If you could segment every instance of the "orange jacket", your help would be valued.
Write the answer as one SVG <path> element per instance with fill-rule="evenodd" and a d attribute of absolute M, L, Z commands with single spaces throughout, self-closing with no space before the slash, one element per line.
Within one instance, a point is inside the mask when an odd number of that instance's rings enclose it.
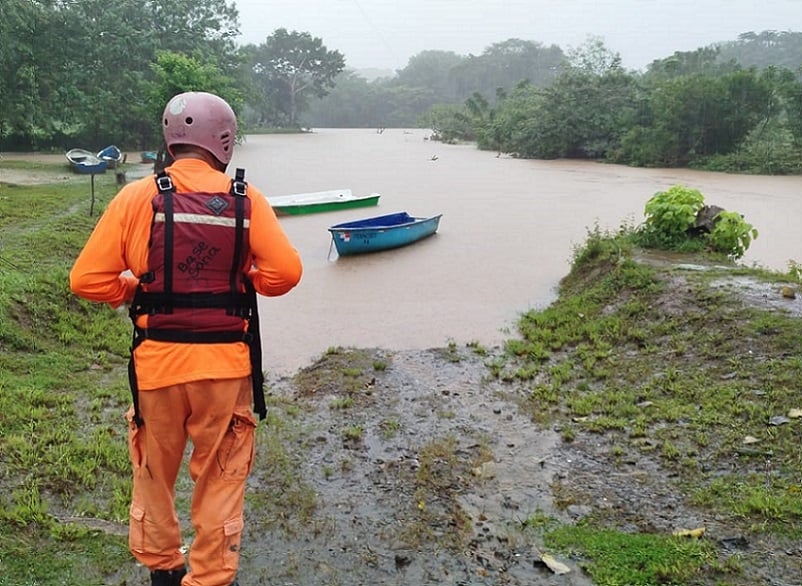
<path fill-rule="evenodd" d="M 147 272 L 148 243 L 153 212 L 150 202 L 157 192 L 153 176 L 148 176 L 126 186 L 112 199 L 76 261 L 70 274 L 70 287 L 75 294 L 91 301 L 108 303 L 114 308 L 132 300 L 140 276 Z M 139 390 L 148 390 L 197 380 L 237 378 L 250 375 L 251 369 L 248 348 L 245 343 L 205 344 L 188 344 L 146 340 L 134 351 Z M 249 241 L 253 268 L 248 275 L 258 293 L 267 296 L 277 296 L 288 292 L 300 281 L 302 270 L 300 255 L 290 242 L 263 194 L 249 184 L 247 194 L 251 202 Z M 192 159 L 180 159 L 167 169 L 177 192 L 229 192 L 231 179 L 226 174 L 216 171 L 203 161 Z"/>

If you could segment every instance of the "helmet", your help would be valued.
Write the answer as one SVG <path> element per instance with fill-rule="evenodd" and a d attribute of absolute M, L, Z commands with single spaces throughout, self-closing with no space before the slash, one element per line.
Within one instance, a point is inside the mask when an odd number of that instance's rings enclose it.
<path fill-rule="evenodd" d="M 232 157 L 237 128 L 236 115 L 227 102 L 213 94 L 202 92 L 186 92 L 174 96 L 168 103 L 164 110 L 162 122 L 165 144 L 172 155 L 172 145 L 183 144 L 194 145 L 205 149 L 211 153 L 222 163 L 227 165 Z"/>

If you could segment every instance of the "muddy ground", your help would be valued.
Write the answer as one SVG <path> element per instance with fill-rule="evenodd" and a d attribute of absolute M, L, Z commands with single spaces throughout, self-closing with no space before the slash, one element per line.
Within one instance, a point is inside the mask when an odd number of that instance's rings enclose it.
<path fill-rule="evenodd" d="M 603 434 L 578 432 L 571 442 L 562 441 L 559 426 L 542 430 L 517 408 L 528 392 L 491 378 L 487 366 L 501 350 L 454 346 L 424 351 L 356 350 L 325 356 L 295 377 L 271 381 L 275 417 L 292 425 L 275 425 L 261 441 L 260 453 L 249 489 L 248 516 L 241 570 L 241 584 L 332 586 L 349 584 L 450 585 L 529 584 L 576 586 L 594 583 L 583 570 L 584 560 L 546 550 L 533 520 L 548 519 L 574 524 L 590 513 L 604 518 L 608 527 L 623 531 L 669 534 L 678 529 L 705 528 L 705 538 L 717 543 L 721 562 L 738 555 L 743 572 L 726 576 L 726 584 L 786 586 L 802 584 L 802 546 L 746 533 L 735 520 L 695 509 L 683 498 L 680 483 L 688 480 L 665 474 L 647 453 L 615 462 L 612 440 Z M 714 282 L 713 286 L 736 291 L 747 305 L 784 309 L 802 316 L 802 300 L 782 300 L 769 285 L 740 276 Z M 268 451 L 271 440 L 289 448 L 279 473 Z M 570 571 L 559 575 L 542 562 L 542 553 L 553 553 Z"/>
<path fill-rule="evenodd" d="M 578 434 L 570 444 L 560 440 L 559 428 L 541 430 L 517 410 L 524 393 L 489 379 L 485 363 L 493 357 L 454 347 L 418 352 L 357 351 L 356 356 L 344 356 L 353 364 L 366 360 L 388 365 L 381 371 L 364 370 L 357 378 L 363 386 L 352 406 L 340 409 L 343 385 L 336 383 L 300 393 L 292 380 L 273 381 L 273 395 L 283 400 L 273 411 L 283 421 L 295 409 L 295 424 L 270 436 L 289 448 L 288 456 L 298 477 L 289 482 L 271 468 L 264 437 L 251 483 L 240 584 L 303 585 L 541 585 L 576 586 L 594 584 L 582 568 L 584 560 L 548 551 L 542 544 L 542 533 L 527 524 L 527 520 L 548 518 L 571 524 L 600 511 L 611 527 L 622 531 L 670 533 L 676 529 L 705 527 L 706 537 L 719 543 L 722 559 L 736 554 L 744 560 L 744 575 L 728 577 L 730 584 L 800 585 L 802 548 L 779 549 L 778 543 L 756 542 L 728 519 L 714 517 L 687 504 L 677 486 L 679 479 L 666 476 L 648 456 L 613 464 L 610 441 L 600 434 Z M 321 381 L 342 365 L 337 356 L 324 358 L 308 370 Z M 557 574 L 542 562 L 542 553 L 552 553 L 571 571 Z M 348 439 L 348 429 L 361 428 L 361 437 Z"/>
<path fill-rule="evenodd" d="M 570 574 L 557 576 L 541 563 L 535 532 L 524 530 L 523 523 L 537 513 L 570 521 L 584 514 L 582 506 L 563 512 L 553 506 L 552 483 L 578 474 L 576 455 L 561 444 L 557 431 L 538 429 L 517 411 L 513 398 L 504 399 L 503 389 L 487 381 L 486 356 L 478 356 L 469 348 L 416 352 L 368 351 L 368 362 L 386 363 L 386 369 L 357 377 L 363 386 L 350 408 L 336 408 L 343 395 L 337 383 L 300 395 L 290 380 L 278 381 L 273 392 L 300 408 L 303 432 L 292 447 L 299 464 L 298 474 L 314 493 L 315 509 L 307 521 L 263 519 L 256 505 L 250 507 L 241 571 L 243 584 L 323 585 L 356 584 L 592 584 L 572 560 L 561 560 L 574 568 Z M 271 490 L 271 470 L 256 469 L 250 490 Z M 325 357 L 312 371 L 339 368 L 339 357 Z M 345 437 L 353 427 L 363 430 L 360 438 Z"/>

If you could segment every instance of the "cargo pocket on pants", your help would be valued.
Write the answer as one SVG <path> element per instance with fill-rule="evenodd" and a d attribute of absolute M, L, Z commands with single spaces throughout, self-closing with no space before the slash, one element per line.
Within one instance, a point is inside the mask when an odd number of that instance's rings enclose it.
<path fill-rule="evenodd" d="M 251 469 L 254 455 L 255 433 L 256 422 L 252 415 L 235 414 L 218 451 L 218 463 L 221 469 L 221 475 L 224 480 L 232 480 L 245 481 Z"/>
<path fill-rule="evenodd" d="M 241 536 L 244 526 L 244 522 L 242 517 L 238 517 L 224 522 L 224 539 L 223 568 L 230 570 L 237 570 L 239 563 Z"/>
<path fill-rule="evenodd" d="M 132 552 L 141 553 L 145 553 L 145 529 L 144 524 L 145 512 L 144 508 L 132 503 L 129 513 L 129 547 Z"/>

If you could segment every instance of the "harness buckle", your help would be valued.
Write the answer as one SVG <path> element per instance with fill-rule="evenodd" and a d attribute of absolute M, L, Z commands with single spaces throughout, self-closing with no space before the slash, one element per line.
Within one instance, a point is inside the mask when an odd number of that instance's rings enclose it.
<path fill-rule="evenodd" d="M 169 175 L 164 174 L 164 175 L 157 176 L 156 181 L 157 186 L 160 192 L 166 192 L 173 191 L 174 187 L 171 179 Z"/>
<path fill-rule="evenodd" d="M 243 181 L 238 181 L 236 180 L 232 182 L 231 193 L 236 196 L 243 197 L 247 196 L 247 182 Z"/>

